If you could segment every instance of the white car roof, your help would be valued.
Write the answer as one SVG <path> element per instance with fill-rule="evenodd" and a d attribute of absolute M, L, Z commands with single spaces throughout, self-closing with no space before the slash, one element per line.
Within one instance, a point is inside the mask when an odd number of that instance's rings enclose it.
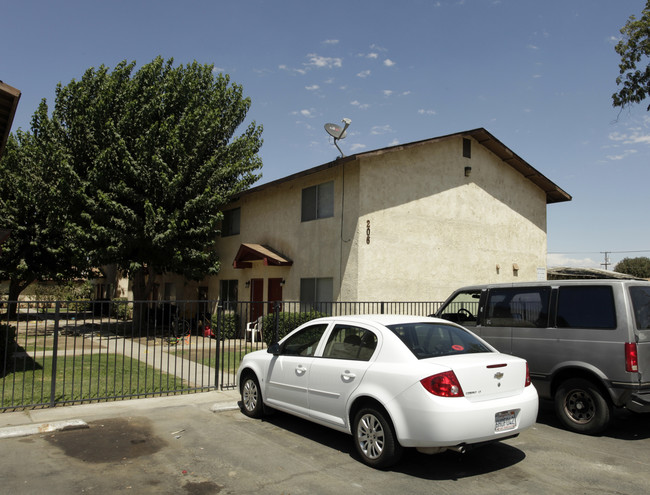
<path fill-rule="evenodd" d="M 403 323 L 424 322 L 422 321 L 436 322 L 448 324 L 451 323 L 447 320 L 425 316 L 391 314 L 390 314 L 365 314 L 361 315 L 355 315 L 333 316 L 320 318 L 319 320 L 352 322 L 369 323 L 377 323 L 385 326 Z"/>

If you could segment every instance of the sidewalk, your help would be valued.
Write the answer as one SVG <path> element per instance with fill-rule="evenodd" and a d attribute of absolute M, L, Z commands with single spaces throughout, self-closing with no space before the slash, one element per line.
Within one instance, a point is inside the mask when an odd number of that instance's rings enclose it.
<path fill-rule="evenodd" d="M 50 431 L 87 427 L 86 422 L 97 419 L 134 415 L 145 415 L 153 410 L 163 408 L 182 407 L 205 408 L 215 412 L 238 409 L 239 394 L 236 389 L 171 396 L 117 401 L 39 409 L 14 412 L 0 413 L 0 439 L 23 436 Z"/>

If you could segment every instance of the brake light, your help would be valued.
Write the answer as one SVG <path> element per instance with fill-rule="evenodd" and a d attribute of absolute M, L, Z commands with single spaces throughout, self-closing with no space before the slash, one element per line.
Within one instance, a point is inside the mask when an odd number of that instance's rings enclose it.
<path fill-rule="evenodd" d="M 530 373 L 529 369 L 529 365 L 526 361 L 525 385 L 525 387 L 530 386 L 531 384 Z"/>
<path fill-rule="evenodd" d="M 637 347 L 636 343 L 625 343 L 625 355 L 626 371 L 636 373 L 638 372 L 638 356 Z"/>
<path fill-rule="evenodd" d="M 425 378 L 420 381 L 421 383 L 427 391 L 434 395 L 442 397 L 463 397 L 464 394 L 457 378 L 453 371 L 448 371 Z"/>

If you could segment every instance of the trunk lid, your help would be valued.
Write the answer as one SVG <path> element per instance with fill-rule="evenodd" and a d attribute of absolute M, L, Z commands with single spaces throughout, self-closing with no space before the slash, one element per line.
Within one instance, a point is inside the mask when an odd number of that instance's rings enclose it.
<path fill-rule="evenodd" d="M 497 353 L 478 353 L 432 358 L 427 360 L 446 367 L 454 371 L 465 396 L 469 401 L 476 402 L 501 398 L 521 394 L 525 386 L 526 374 L 526 361 L 513 356 Z"/>

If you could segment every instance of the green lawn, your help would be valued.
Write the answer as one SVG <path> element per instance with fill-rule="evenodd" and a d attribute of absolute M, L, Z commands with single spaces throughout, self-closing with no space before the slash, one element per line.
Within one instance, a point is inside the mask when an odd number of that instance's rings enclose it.
<path fill-rule="evenodd" d="M 55 386 L 55 400 L 58 402 L 113 398 L 128 396 L 143 396 L 171 391 L 178 391 L 188 387 L 187 383 L 178 377 L 161 372 L 139 361 L 117 354 L 93 354 L 74 358 L 59 358 L 57 365 Z M 34 361 L 29 358 L 15 362 L 16 372 L 6 375 L 0 384 L 2 401 L 0 407 L 17 407 L 49 403 L 51 390 L 52 358 L 42 357 Z"/>

